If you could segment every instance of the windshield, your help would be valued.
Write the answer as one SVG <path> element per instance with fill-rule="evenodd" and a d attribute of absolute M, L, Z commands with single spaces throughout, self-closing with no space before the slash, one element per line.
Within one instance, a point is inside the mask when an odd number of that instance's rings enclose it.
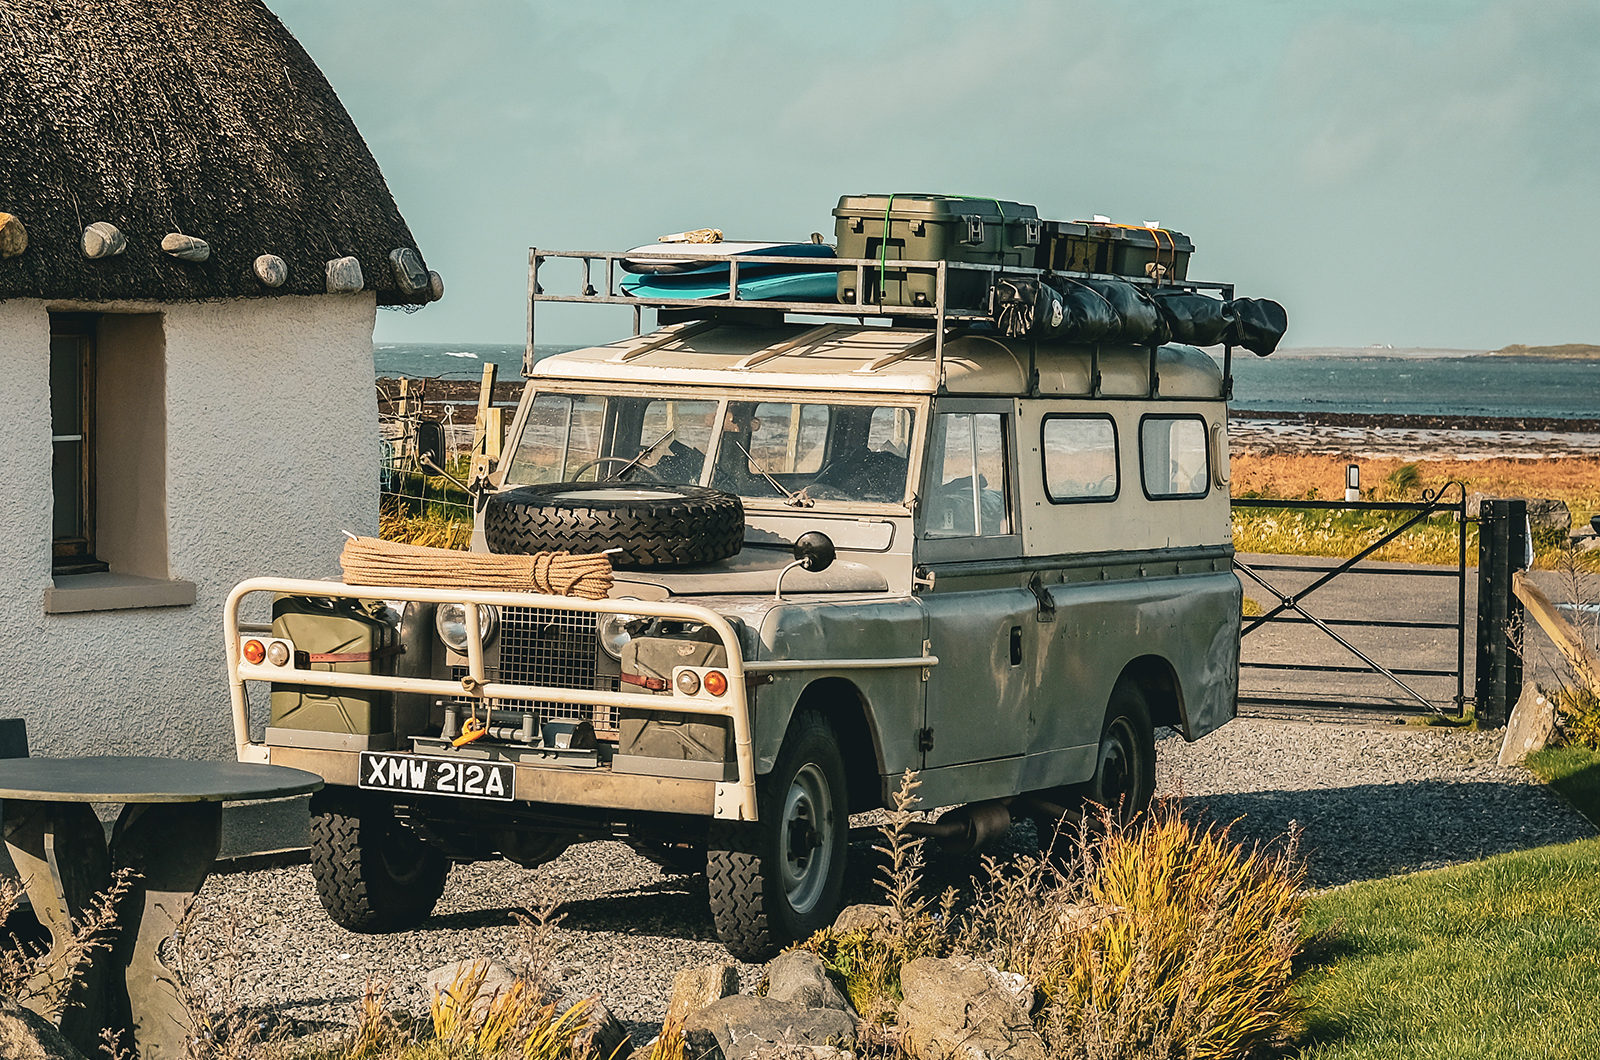
<path fill-rule="evenodd" d="M 801 508 L 822 500 L 903 504 L 914 416 L 912 408 L 784 399 L 770 401 L 638 396 L 614 397 L 540 392 L 532 403 L 506 478 L 507 485 L 581 481 L 669 482 L 703 484 L 750 499 L 769 499 Z"/>

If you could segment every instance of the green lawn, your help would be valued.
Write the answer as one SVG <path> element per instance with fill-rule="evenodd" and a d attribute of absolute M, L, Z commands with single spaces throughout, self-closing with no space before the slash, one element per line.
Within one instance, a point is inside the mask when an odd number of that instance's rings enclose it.
<path fill-rule="evenodd" d="M 1590 1058 L 1600 1055 L 1600 838 L 1497 856 L 1473 864 L 1345 887 L 1313 898 L 1305 921 L 1308 932 L 1326 932 L 1310 952 L 1314 963 L 1300 986 L 1311 1006 L 1303 1057 L 1324 1060 L 1366 1058 Z"/>
<path fill-rule="evenodd" d="M 1600 752 L 1580 747 L 1559 747 L 1542 750 L 1529 755 L 1525 762 L 1528 768 L 1592 822 L 1600 826 Z"/>

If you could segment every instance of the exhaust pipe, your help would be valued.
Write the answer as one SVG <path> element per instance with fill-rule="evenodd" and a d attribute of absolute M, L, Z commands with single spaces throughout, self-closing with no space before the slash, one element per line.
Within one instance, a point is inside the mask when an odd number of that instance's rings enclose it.
<path fill-rule="evenodd" d="M 939 840 L 942 852 L 949 854 L 962 854 L 969 853 L 1008 831 L 1013 820 L 1004 800 L 990 800 L 959 807 L 943 815 L 939 821 L 934 823 L 912 822 L 907 825 L 907 832 L 915 836 Z"/>

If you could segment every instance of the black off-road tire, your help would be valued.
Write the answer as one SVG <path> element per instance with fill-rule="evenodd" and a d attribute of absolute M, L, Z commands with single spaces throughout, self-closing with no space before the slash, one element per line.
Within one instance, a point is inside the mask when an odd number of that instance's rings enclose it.
<path fill-rule="evenodd" d="M 1102 808 L 1109 813 L 1112 823 L 1126 825 L 1148 809 L 1155 790 L 1155 753 L 1153 729 L 1147 700 L 1137 683 L 1125 676 L 1116 684 L 1109 699 L 1098 748 L 1094 775 L 1087 782 L 1049 790 L 1042 795 L 1069 812 L 1060 822 L 1045 816 L 1035 816 L 1041 850 L 1049 850 L 1053 855 L 1070 858 L 1078 841 L 1077 829 L 1082 815 L 1089 816 L 1088 826 L 1091 832 L 1098 830 Z"/>
<path fill-rule="evenodd" d="M 711 910 L 719 939 L 736 959 L 764 962 L 790 942 L 803 939 L 834 921 L 842 893 L 849 825 L 845 770 L 834 729 L 822 715 L 806 710 L 792 720 L 773 771 L 758 780 L 758 823 L 713 822 L 709 831 L 706 868 Z M 794 856 L 805 848 L 801 865 Z"/>
<path fill-rule="evenodd" d="M 428 846 L 396 818 L 388 804 L 350 790 L 326 789 L 312 796 L 310 811 L 310 863 L 319 900 L 333 921 L 350 931 L 368 934 L 402 931 L 415 927 L 429 916 L 443 891 L 451 863 L 443 854 Z"/>
<path fill-rule="evenodd" d="M 588 555 L 619 548 L 610 558 L 617 569 L 656 570 L 710 564 L 737 554 L 743 546 L 744 513 L 738 496 L 694 485 L 618 482 L 570 482 L 522 486 L 488 496 L 484 513 L 484 532 L 491 552 L 511 555 L 556 550 Z"/>

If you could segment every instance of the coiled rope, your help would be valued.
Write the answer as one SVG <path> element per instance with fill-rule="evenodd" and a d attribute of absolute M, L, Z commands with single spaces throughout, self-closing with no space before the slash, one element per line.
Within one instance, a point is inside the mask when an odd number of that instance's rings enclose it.
<path fill-rule="evenodd" d="M 541 552 L 524 555 L 482 554 L 404 544 L 367 537 L 353 537 L 346 542 L 340 557 L 346 584 L 357 585 L 473 589 L 539 593 L 597 600 L 606 598 L 613 584 L 611 562 L 606 554 L 576 555 L 565 552 Z"/>

